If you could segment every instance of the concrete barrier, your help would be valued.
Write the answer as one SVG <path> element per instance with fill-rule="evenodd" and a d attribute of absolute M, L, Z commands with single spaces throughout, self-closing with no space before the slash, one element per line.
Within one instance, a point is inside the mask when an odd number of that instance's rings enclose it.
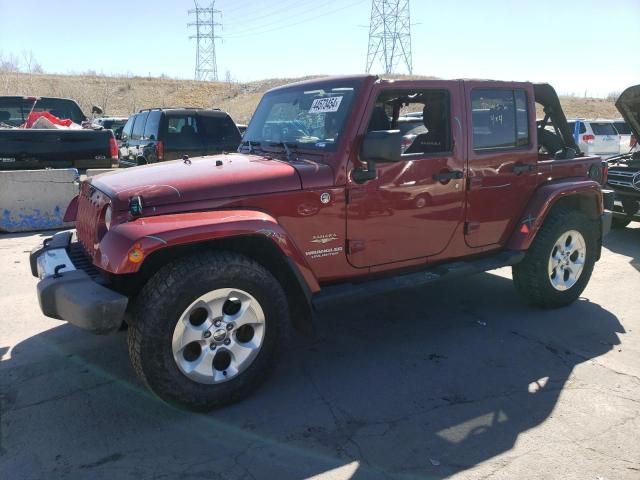
<path fill-rule="evenodd" d="M 88 178 L 92 178 L 91 177 L 116 170 L 118 170 L 114 168 L 110 168 L 112 169 L 87 169 L 85 174 L 87 179 Z"/>
<path fill-rule="evenodd" d="M 63 223 L 63 217 L 69 203 L 78 192 L 78 173 L 76 169 L 61 169 L 57 170 L 38 170 L 4 171 L 0 172 L 0 232 L 17 232 L 64 228 L 73 225 Z"/>

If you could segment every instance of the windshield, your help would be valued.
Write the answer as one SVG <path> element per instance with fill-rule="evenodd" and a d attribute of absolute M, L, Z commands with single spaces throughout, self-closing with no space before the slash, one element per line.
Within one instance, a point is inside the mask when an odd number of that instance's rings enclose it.
<path fill-rule="evenodd" d="M 356 95 L 357 84 L 350 82 L 333 84 L 323 84 L 318 87 L 306 87 L 292 88 L 267 94 L 260 103 L 243 138 L 246 143 L 260 144 L 265 143 L 284 143 L 302 148 L 325 150 L 335 150 Z"/>
<path fill-rule="evenodd" d="M 23 124 L 26 120 L 34 104 L 34 100 L 17 97 L 0 98 L 0 122 L 8 125 L 17 127 Z M 65 99 L 45 98 L 37 101 L 33 110 L 35 112 L 47 111 L 61 119 L 70 119 L 76 123 L 80 124 L 85 118 L 78 106 L 73 102 Z"/>

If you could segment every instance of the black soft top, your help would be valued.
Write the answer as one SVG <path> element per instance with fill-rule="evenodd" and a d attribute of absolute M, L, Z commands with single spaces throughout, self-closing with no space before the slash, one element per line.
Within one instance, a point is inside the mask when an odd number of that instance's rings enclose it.
<path fill-rule="evenodd" d="M 566 117 L 561 106 L 559 98 L 554 88 L 547 83 L 533 84 L 536 103 L 542 104 L 545 114 L 545 118 L 548 118 L 558 130 L 565 146 L 573 149 L 577 152 L 580 152 L 578 145 L 576 145 L 572 130 L 570 128 Z"/>
<path fill-rule="evenodd" d="M 616 102 L 616 106 L 626 122 L 628 124 L 636 138 L 640 138 L 640 85 L 636 85 L 626 89 L 620 96 Z"/>

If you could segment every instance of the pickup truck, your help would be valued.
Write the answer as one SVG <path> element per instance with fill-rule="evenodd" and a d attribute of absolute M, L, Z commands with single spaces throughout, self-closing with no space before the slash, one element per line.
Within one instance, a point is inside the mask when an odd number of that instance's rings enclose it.
<path fill-rule="evenodd" d="M 30 254 L 31 273 L 40 279 L 36 290 L 43 313 L 98 334 L 116 332 L 126 320 L 131 363 L 142 381 L 163 400 L 195 410 L 208 410 L 243 398 L 265 378 L 285 342 L 290 325 L 303 332 L 313 332 L 313 311 L 403 288 L 423 288 L 430 283 L 512 265 L 515 288 L 529 304 L 553 309 L 573 303 L 585 289 L 601 251 L 602 238 L 610 230 L 612 192 L 604 191 L 605 165 L 599 157 L 584 156 L 577 147 L 555 91 L 550 85 L 492 81 L 384 80 L 372 75 L 309 80 L 270 90 L 261 100 L 236 153 L 171 161 L 112 172 L 86 180 L 65 214 L 65 221 L 76 221 L 76 231 L 59 232 Z M 416 112 L 426 127 L 409 140 L 398 127 L 398 120 Z M 536 101 L 543 106 L 546 118 L 536 125 Z"/>
<path fill-rule="evenodd" d="M 109 130 L 77 129 L 47 129 L 19 128 L 25 123 L 30 112 L 48 112 L 62 119 L 69 119 L 80 125 L 88 121 L 88 117 L 82 111 L 77 103 L 70 99 L 46 97 L 1 96 L 0 101 L 0 170 L 56 168 L 110 168 L 118 160 L 118 147 L 113 132 Z"/>
<path fill-rule="evenodd" d="M 613 228 L 624 228 L 633 220 L 640 221 L 640 215 L 638 215 L 640 208 L 640 148 L 637 144 L 622 154 L 608 159 L 608 186 L 615 191 L 615 202 L 613 224 Z M 625 90 L 616 102 L 616 106 L 630 129 L 635 139 L 640 138 L 640 85 L 636 85 Z"/>

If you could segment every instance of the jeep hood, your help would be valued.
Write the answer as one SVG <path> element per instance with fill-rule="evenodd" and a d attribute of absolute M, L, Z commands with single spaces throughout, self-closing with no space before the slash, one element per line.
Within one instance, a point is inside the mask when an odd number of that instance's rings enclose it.
<path fill-rule="evenodd" d="M 628 88 L 622 93 L 616 102 L 616 107 L 637 138 L 640 139 L 640 85 L 636 85 Z"/>
<path fill-rule="evenodd" d="M 90 180 L 91 184 L 109 196 L 116 210 L 127 209 L 130 198 L 141 195 L 145 207 L 179 203 L 290 191 L 301 189 L 301 180 L 295 168 L 285 162 L 254 155 L 238 154 L 228 154 L 194 158 L 189 161 L 178 160 L 119 170 L 98 176 Z"/>

